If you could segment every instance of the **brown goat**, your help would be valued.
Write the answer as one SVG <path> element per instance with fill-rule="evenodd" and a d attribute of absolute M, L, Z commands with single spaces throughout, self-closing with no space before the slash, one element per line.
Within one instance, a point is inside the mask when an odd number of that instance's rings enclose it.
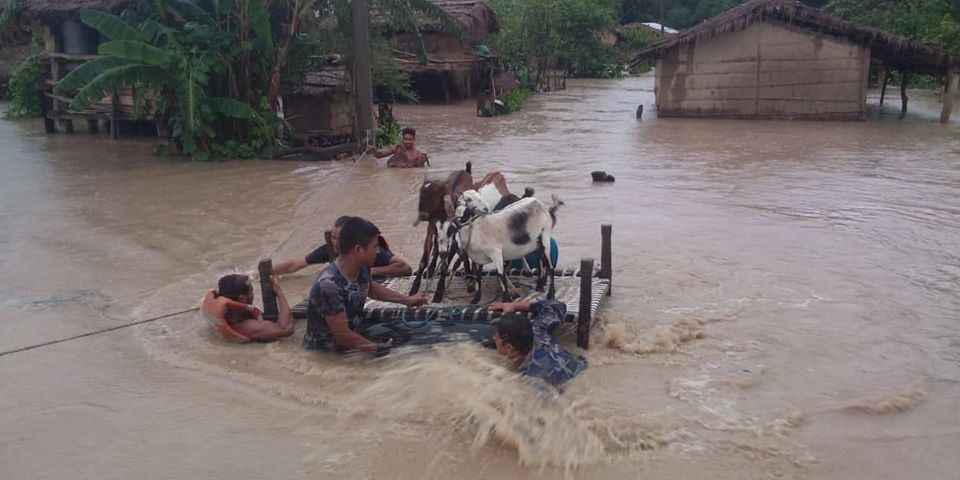
<path fill-rule="evenodd" d="M 410 292 L 411 296 L 419 290 L 424 271 L 428 269 L 428 276 L 433 276 L 440 253 L 440 246 L 438 240 L 438 224 L 452 219 L 457 202 L 462 192 L 473 188 L 472 171 L 472 162 L 467 162 L 464 170 L 451 173 L 445 182 L 441 183 L 433 181 L 425 180 L 419 191 L 418 215 L 413 225 L 416 226 L 422 221 L 428 222 L 421 260 Z M 441 265 L 442 270 L 446 268 L 444 261 Z"/>

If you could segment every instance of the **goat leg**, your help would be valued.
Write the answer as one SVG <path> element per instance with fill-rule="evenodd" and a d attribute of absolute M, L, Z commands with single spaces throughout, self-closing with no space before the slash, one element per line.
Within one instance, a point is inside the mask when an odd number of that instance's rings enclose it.
<path fill-rule="evenodd" d="M 476 264 L 475 271 L 476 281 L 475 294 L 470 304 L 477 304 L 480 302 L 482 294 L 482 289 L 483 267 L 481 264 Z"/>
<path fill-rule="evenodd" d="M 453 254 L 453 248 L 451 251 L 441 259 L 440 264 L 439 277 L 435 293 L 432 302 L 435 303 L 440 303 L 444 297 L 445 291 L 445 283 L 448 273 L 448 266 Z"/>
<path fill-rule="evenodd" d="M 538 271 L 538 278 L 535 290 L 538 292 L 543 292 L 546 285 L 546 278 L 545 274 L 547 265 L 549 264 L 549 260 L 546 256 L 542 236 L 538 243 L 537 251 L 537 255 L 540 265 Z"/>
<path fill-rule="evenodd" d="M 427 232 L 424 243 L 423 252 L 413 283 L 410 290 L 409 295 L 412 295 L 418 292 L 420 288 L 423 275 L 428 263 L 431 253 L 436 247 L 435 231 L 431 222 L 427 224 Z"/>

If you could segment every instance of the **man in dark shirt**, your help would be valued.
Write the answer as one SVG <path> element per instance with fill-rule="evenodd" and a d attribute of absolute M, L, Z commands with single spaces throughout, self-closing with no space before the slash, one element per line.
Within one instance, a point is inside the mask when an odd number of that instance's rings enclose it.
<path fill-rule="evenodd" d="M 410 297 L 393 291 L 372 281 L 371 268 L 380 249 L 378 240 L 380 232 L 371 222 L 358 217 L 350 217 L 341 225 L 338 242 L 339 254 L 318 276 L 310 292 L 307 313 L 307 330 L 303 340 L 303 348 L 307 350 L 335 351 L 341 353 L 361 351 L 380 356 L 388 353 L 392 345 L 383 343 L 379 344 L 365 338 L 359 328 L 367 296 L 378 300 L 397 303 L 413 307 L 427 303 L 425 292 Z"/>
<path fill-rule="evenodd" d="M 288 274 L 296 272 L 310 265 L 329 263 L 336 255 L 336 248 L 341 228 L 346 221 L 352 217 L 342 216 L 336 220 L 334 227 L 330 232 L 330 244 L 325 243 L 308 254 L 302 259 L 291 260 L 276 264 L 273 269 L 273 274 Z M 405 261 L 391 252 L 383 236 L 378 236 L 378 241 L 380 248 L 371 271 L 372 276 L 376 278 L 407 276 L 412 275 L 412 269 Z"/>

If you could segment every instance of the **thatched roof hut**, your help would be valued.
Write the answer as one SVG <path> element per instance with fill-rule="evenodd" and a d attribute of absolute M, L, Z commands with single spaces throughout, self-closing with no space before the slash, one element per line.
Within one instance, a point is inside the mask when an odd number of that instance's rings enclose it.
<path fill-rule="evenodd" d="M 874 28 L 860 25 L 839 18 L 795 0 L 751 0 L 743 4 L 707 20 L 673 37 L 634 54 L 633 64 L 644 59 L 661 57 L 664 52 L 677 47 L 712 38 L 722 34 L 741 31 L 759 21 L 776 20 L 821 34 L 847 39 L 854 42 L 870 44 L 873 57 L 890 66 L 923 74 L 944 75 L 950 65 L 956 65 L 960 57 L 942 49 Z"/>
<path fill-rule="evenodd" d="M 838 18 L 794 0 L 752 0 L 634 54 L 632 64 L 651 59 L 656 59 L 656 92 L 658 116 L 745 118 L 756 119 L 802 119 L 865 120 L 867 94 L 871 68 L 879 65 L 885 91 L 887 70 L 893 68 L 908 76 L 914 73 L 947 77 L 948 88 L 940 121 L 948 121 L 956 93 L 960 56 L 936 47 Z M 906 82 L 901 82 L 902 115 L 907 112 Z"/>
<path fill-rule="evenodd" d="M 472 46 L 482 42 L 490 35 L 499 31 L 499 22 L 493 9 L 483 0 L 428 0 L 433 4 L 446 12 L 460 25 L 465 42 Z M 436 19 L 421 17 L 419 21 L 421 32 L 427 34 L 444 34 L 448 33 L 444 25 Z M 374 24 L 387 25 L 387 20 L 382 11 L 374 10 L 371 14 L 371 19 Z M 401 31 L 396 33 L 410 33 Z"/>
<path fill-rule="evenodd" d="M 472 97 L 481 83 L 480 74 L 485 57 L 473 49 L 499 30 L 499 23 L 493 10 L 484 0 L 428 0 L 449 14 L 461 27 L 461 35 L 451 33 L 442 23 L 435 19 L 420 18 L 421 35 L 427 55 L 427 63 L 422 63 L 417 54 L 417 38 L 414 33 L 401 30 L 390 32 L 395 58 L 400 67 L 411 75 L 413 87 L 424 101 L 460 99 Z M 374 24 L 388 25 L 382 12 L 374 12 L 371 17 Z"/>
<path fill-rule="evenodd" d="M 111 12 L 117 12 L 127 4 L 130 0 L 27 0 L 21 14 L 24 18 L 31 21 L 35 20 L 45 24 L 56 24 L 75 17 L 84 9 L 94 9 Z"/>

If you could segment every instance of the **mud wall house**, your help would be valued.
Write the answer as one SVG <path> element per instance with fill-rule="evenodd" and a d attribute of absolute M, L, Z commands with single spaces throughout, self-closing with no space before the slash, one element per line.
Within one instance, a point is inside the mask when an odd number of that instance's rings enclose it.
<path fill-rule="evenodd" d="M 933 75 L 948 79 L 951 91 L 944 103 L 943 119 L 949 117 L 956 91 L 958 58 L 945 51 L 875 29 L 854 24 L 792 0 L 752 0 L 635 54 L 633 63 L 648 59 L 656 59 L 655 87 L 658 117 L 712 117 L 758 119 L 792 119 L 865 120 L 870 65 L 903 72 Z"/>
<path fill-rule="evenodd" d="M 333 65 L 307 72 L 304 81 L 289 93 L 284 95 L 284 115 L 294 130 L 293 134 L 308 142 L 322 146 L 347 142 L 354 134 L 353 96 L 348 78 L 342 65 Z"/>
<path fill-rule="evenodd" d="M 418 59 L 415 33 L 400 30 L 389 32 L 395 58 L 403 70 L 410 74 L 412 86 L 424 102 L 444 102 L 472 98 L 481 88 L 485 57 L 476 52 L 474 47 L 483 43 L 493 34 L 499 30 L 499 23 L 493 9 L 483 0 L 428 0 L 451 15 L 462 27 L 464 37 L 445 32 L 440 22 L 430 19 L 421 19 L 421 34 L 426 47 L 427 59 L 425 64 Z M 381 12 L 374 12 L 372 20 L 375 24 L 389 25 Z"/>
<path fill-rule="evenodd" d="M 117 13 L 129 2 L 120 0 L 27 0 L 19 16 L 32 26 L 35 32 L 40 32 L 43 37 L 44 56 L 49 63 L 49 75 L 41 87 L 41 93 L 44 99 L 44 115 L 47 132 L 73 132 L 75 121 L 86 121 L 91 131 L 97 131 L 101 124 L 109 126 L 112 136 L 117 137 L 122 123 L 143 127 L 144 122 L 152 122 L 152 113 L 157 109 L 154 96 L 144 92 L 142 105 L 135 105 L 135 93 L 132 87 L 120 88 L 112 95 L 82 110 L 74 110 L 67 108 L 72 99 L 57 88 L 57 82 L 73 69 L 90 59 L 96 58 L 99 44 L 106 40 L 97 32 L 80 21 L 79 14 L 83 9 L 95 9 Z"/>

